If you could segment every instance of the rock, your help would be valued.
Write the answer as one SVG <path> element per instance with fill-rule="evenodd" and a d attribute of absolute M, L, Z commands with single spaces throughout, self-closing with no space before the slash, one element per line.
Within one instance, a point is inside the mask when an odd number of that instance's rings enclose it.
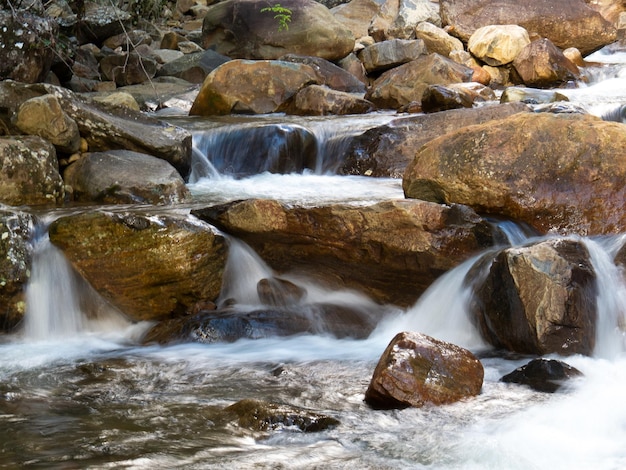
<path fill-rule="evenodd" d="M 415 33 L 415 29 L 418 24 L 426 21 L 437 25 L 441 25 L 441 19 L 439 15 L 439 4 L 430 0 L 400 0 L 398 13 L 387 32 L 387 36 L 402 39 L 408 39 L 414 37 Z"/>
<path fill-rule="evenodd" d="M 384 409 L 414 407 L 421 407 L 428 403 L 438 405 L 451 403 L 480 394 L 485 373 L 482 364 L 471 352 L 455 345 L 441 341 L 419 333 L 403 332 L 394 337 L 379 360 L 365 395 L 365 401 L 375 409 Z"/>
<path fill-rule="evenodd" d="M 527 30 L 517 25 L 490 25 L 477 29 L 470 37 L 468 43 L 468 50 L 475 56 L 483 62 L 492 66 L 498 66 L 510 63 L 517 57 L 524 47 L 531 43 Z"/>
<path fill-rule="evenodd" d="M 0 10 L 0 65 L 0 80 L 10 79 L 26 83 L 36 83 L 44 80 L 48 74 L 52 65 L 58 38 L 58 25 L 53 19 L 40 17 L 26 11 L 18 11 L 14 13 L 8 9 Z"/>
<path fill-rule="evenodd" d="M 174 77 L 167 77 L 155 77 L 150 83 L 146 83 L 121 87 L 116 90 L 126 92 L 133 96 L 143 111 L 156 111 L 162 108 L 175 107 L 180 107 L 189 111 L 198 92 L 198 85 L 189 82 L 185 80 Z"/>
<path fill-rule="evenodd" d="M 501 119 L 516 113 L 531 111 L 527 106 L 520 104 L 503 106 L 486 106 L 473 109 L 460 109 L 425 115 L 421 115 L 395 119 L 388 124 L 373 128 L 354 138 L 346 154 L 345 160 L 339 173 L 348 174 L 368 175 L 378 177 L 388 177 L 401 178 L 405 171 L 408 164 L 413 161 L 415 154 L 421 146 L 443 134 L 474 124 L 482 123 L 497 119 Z"/>
<path fill-rule="evenodd" d="M 72 71 L 75 76 L 82 78 L 93 80 L 99 80 L 102 78 L 100 73 L 98 60 L 92 47 L 82 46 L 77 48 L 72 66 Z"/>
<path fill-rule="evenodd" d="M 118 8 L 113 5 L 101 4 L 94 2 L 88 2 L 85 6 L 85 11 L 81 18 L 74 26 L 74 33 L 81 45 L 91 43 L 101 46 L 103 42 L 106 39 L 132 29 L 132 19 L 129 13 Z"/>
<path fill-rule="evenodd" d="M 283 103 L 294 95 L 303 87 L 312 84 L 319 84 L 320 80 L 315 71 L 308 65 L 279 61 L 266 61 L 232 60 L 222 65 L 209 74 L 204 82 L 190 111 L 190 115 L 208 116 L 213 115 L 222 115 L 234 113 L 259 114 L 276 112 Z"/>
<path fill-rule="evenodd" d="M 280 58 L 281 61 L 297 63 L 308 65 L 313 68 L 321 80 L 320 84 L 341 92 L 356 93 L 365 93 L 365 88 L 364 83 L 350 73 L 327 60 L 315 57 L 301 56 L 289 54 Z"/>
<path fill-rule="evenodd" d="M 372 102 L 380 108 L 387 108 L 396 109 L 415 101 L 420 102 L 424 91 L 428 85 L 438 84 L 443 85 L 462 82 L 469 82 L 473 74 L 473 70 L 450 60 L 438 54 L 429 54 L 383 73 L 372 85 L 365 98 Z"/>
<path fill-rule="evenodd" d="M 343 59 L 339 60 L 337 64 L 344 70 L 345 70 L 364 84 L 368 83 L 368 80 L 365 69 L 362 63 L 354 53 L 351 53 Z"/>
<path fill-rule="evenodd" d="M 376 0 L 354 0 L 332 8 L 331 12 L 334 18 L 344 25 L 352 34 L 355 40 L 368 35 L 368 27 L 373 18 L 379 11 L 381 2 Z"/>
<path fill-rule="evenodd" d="M 576 79 L 580 74 L 578 68 L 568 59 L 564 55 L 554 44 L 547 39 L 542 39 L 533 42 L 524 47 L 514 61 L 513 65 L 524 83 L 528 86 L 541 87 L 545 88 L 554 86 L 567 81 Z"/>
<path fill-rule="evenodd" d="M 80 135 L 87 141 L 90 151 L 100 151 L 122 149 L 132 150 L 161 158 L 172 164 L 184 178 L 190 171 L 191 151 L 191 134 L 183 129 L 130 109 L 102 104 L 73 93 L 66 89 L 47 84 L 26 85 L 10 81 L 0 82 L 0 109 L 5 108 L 11 115 L 16 112 L 19 105 L 28 99 L 47 94 L 53 95 L 59 102 L 64 112 L 78 124 Z"/>
<path fill-rule="evenodd" d="M 94 96 L 93 100 L 108 105 L 112 106 L 123 107 L 136 111 L 140 111 L 140 107 L 136 100 L 130 93 L 122 91 L 118 91 L 105 95 L 107 96 Z"/>
<path fill-rule="evenodd" d="M 496 347 L 519 353 L 544 355 L 554 353 L 562 355 L 582 354 L 591 355 L 595 345 L 597 306 L 596 276 L 586 247 L 579 241 L 564 239 L 550 239 L 527 246 L 508 248 L 497 253 L 484 280 L 475 286 L 475 297 L 471 308 L 482 335 L 488 342 Z"/>
<path fill-rule="evenodd" d="M 626 176 L 626 128 L 620 123 L 606 122 L 592 116 L 575 114 L 521 113 L 501 120 L 473 126 L 449 133 L 428 143 L 418 151 L 415 160 L 408 166 L 403 179 L 405 196 L 436 202 L 466 204 L 480 213 L 487 213 L 528 223 L 541 233 L 555 233 L 589 235 L 623 233 L 626 229 L 626 214 L 623 210 L 623 205 Z"/>
<path fill-rule="evenodd" d="M 25 134 L 36 135 L 41 137 L 51 142 L 59 152 L 71 154 L 77 152 L 80 147 L 80 136 L 77 123 L 64 112 L 58 99 L 51 95 L 45 95 L 29 99 L 20 105 L 17 112 L 16 126 Z"/>
<path fill-rule="evenodd" d="M 131 85 L 146 82 L 155 76 L 157 69 L 157 64 L 155 60 L 149 57 L 141 55 L 134 51 L 126 54 L 112 54 L 105 57 L 100 61 L 100 68 L 105 78 L 114 82 L 119 86 Z"/>
<path fill-rule="evenodd" d="M 285 430 L 291 428 L 296 428 L 302 432 L 317 432 L 327 430 L 340 424 L 337 419 L 307 410 L 287 405 L 282 405 L 250 399 L 241 400 L 226 408 L 224 412 L 241 427 L 250 429 L 254 431 L 266 431 Z"/>
<path fill-rule="evenodd" d="M 96 202 L 104 204 L 166 204 L 181 203 L 189 200 L 191 196 L 182 178 L 173 166 L 164 160 L 144 154 L 123 150 L 88 153 L 68 167 L 64 173 L 65 182 L 73 188 L 74 197 L 75 201 L 90 202 Z"/>
<path fill-rule="evenodd" d="M 318 85 L 309 85 L 301 90 L 290 100 L 282 106 L 279 110 L 288 114 L 299 115 L 334 115 L 363 114 L 374 110 L 375 106 L 370 102 L 361 98 L 354 94 L 333 90 L 327 87 Z"/>
<path fill-rule="evenodd" d="M 52 144 L 37 136 L 14 136 L 0 138 L 0 203 L 14 206 L 59 204 L 63 202 L 65 194 L 63 182 L 59 170 L 56 152 Z"/>
<path fill-rule="evenodd" d="M 277 272 L 299 271 L 336 288 L 346 287 L 359 290 L 379 302 L 407 306 L 412 305 L 423 291 L 441 274 L 483 248 L 493 244 L 493 228 L 474 213 L 463 206 L 445 206 L 414 201 L 388 201 L 362 207 L 339 205 L 330 205 L 312 208 L 286 206 L 277 201 L 265 200 L 248 200 L 214 207 L 192 211 L 196 215 L 246 242 Z"/>
<path fill-rule="evenodd" d="M 501 0 L 497 2 L 490 0 L 440 0 L 442 23 L 451 27 L 452 34 L 467 42 L 472 34 L 478 29 L 485 26 L 515 24 L 526 29 L 532 39 L 547 38 L 560 48 L 577 47 L 584 56 L 616 40 L 616 29 L 597 12 L 591 9 L 584 0 L 530 0 L 526 2 L 519 2 L 515 0 Z"/>
<path fill-rule="evenodd" d="M 432 113 L 446 110 L 462 108 L 471 108 L 476 103 L 488 100 L 495 100 L 495 93 L 491 89 L 475 84 L 470 88 L 471 83 L 453 84 L 447 86 L 437 85 L 429 85 L 425 90 L 422 97 L 422 109 L 424 113 Z"/>
<path fill-rule="evenodd" d="M 573 378 L 584 375 L 579 370 L 561 361 L 550 359 L 540 359 L 534 359 L 527 364 L 502 377 L 501 381 L 507 383 L 516 383 L 526 385 L 535 390 L 542 392 L 553 393 L 560 389 L 565 382 Z"/>
<path fill-rule="evenodd" d="M 225 239 L 211 227 L 190 216 L 174 215 L 143 215 L 136 213 L 90 212 L 63 217 L 51 224 L 49 231 L 52 243 L 61 249 L 66 257 L 82 276 L 108 301 L 134 321 L 161 319 L 184 314 L 192 309 L 196 303 L 216 300 L 220 291 L 227 249 Z"/>
<path fill-rule="evenodd" d="M 183 79 L 192 83 L 202 83 L 208 74 L 224 63 L 228 62 L 230 59 L 211 50 L 193 53 L 184 55 L 178 59 L 163 65 L 157 73 L 157 76 L 171 76 Z"/>
<path fill-rule="evenodd" d="M 542 90 L 533 88 L 517 87 L 507 87 L 502 93 L 500 101 L 503 103 L 522 102 L 528 104 L 535 104 L 550 103 L 562 101 L 569 101 L 568 97 L 557 91 L 551 90 Z"/>
<path fill-rule="evenodd" d="M 394 39 L 376 43 L 360 51 L 358 55 L 368 73 L 383 71 L 414 60 L 427 53 L 424 42 L 420 40 L 408 40 Z"/>
<path fill-rule="evenodd" d="M 297 304 L 306 296 L 306 289 L 303 288 L 287 280 L 279 278 L 265 278 L 257 283 L 257 292 L 262 303 L 266 305 L 281 307 Z"/>
<path fill-rule="evenodd" d="M 371 21 L 368 28 L 368 35 L 372 37 L 377 42 L 381 42 L 388 39 L 393 39 L 393 37 L 389 31 L 398 15 L 400 8 L 401 0 L 384 0 L 378 12 Z"/>
<path fill-rule="evenodd" d="M 619 250 L 616 255 L 614 260 L 615 264 L 621 266 L 622 268 L 626 268 L 626 244 L 624 244 Z"/>
<path fill-rule="evenodd" d="M 343 58 L 352 51 L 354 44 L 353 35 L 343 24 L 336 20 L 326 7 L 312 0 L 284 0 L 278 5 L 291 11 L 288 15 L 289 20 L 283 28 L 276 18 L 277 13 L 270 11 L 261 11 L 265 8 L 273 8 L 264 0 L 226 0 L 209 7 L 203 23 L 202 32 L 202 46 L 232 58 L 243 59 L 272 60 L 289 53 L 319 57 L 332 61 Z"/>
<path fill-rule="evenodd" d="M 114 35 L 107 38 L 102 43 L 103 47 L 107 47 L 113 50 L 119 48 L 122 50 L 127 52 L 132 50 L 141 45 L 150 45 L 153 41 L 151 36 L 146 31 L 135 29 L 131 29 L 120 34 Z"/>
<path fill-rule="evenodd" d="M 450 35 L 443 29 L 433 24 L 426 21 L 423 21 L 418 24 L 415 29 L 415 34 L 417 39 L 421 39 L 424 43 L 429 53 L 437 53 L 445 57 L 449 57 L 452 51 L 463 51 L 464 49 L 463 43 L 458 39 Z"/>
<path fill-rule="evenodd" d="M 25 296 L 25 290 L 29 280 L 32 266 L 33 244 L 36 221 L 32 215 L 22 212 L 5 210 L 0 210 L 0 302 L 3 307 L 0 316 L 0 330 L 5 332 L 12 331 L 22 320 L 26 311 Z"/>

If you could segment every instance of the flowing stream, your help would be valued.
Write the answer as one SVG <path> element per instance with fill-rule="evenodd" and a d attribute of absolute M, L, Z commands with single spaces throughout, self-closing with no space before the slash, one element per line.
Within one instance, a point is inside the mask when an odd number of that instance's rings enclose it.
<path fill-rule="evenodd" d="M 337 339 L 322 333 L 217 344 L 183 344 L 168 346 L 139 346 L 137 340 L 149 325 L 129 323 L 94 293 L 43 235 L 37 240 L 25 323 L 21 332 L 0 338 L 0 468 L 83 469 L 250 469 L 255 468 L 318 469 L 621 469 L 626 468 L 626 354 L 621 329 L 626 309 L 626 288 L 623 276 L 610 261 L 625 235 L 585 240 L 598 276 L 599 329 L 594 357 L 572 356 L 565 360 L 585 374 L 557 394 L 544 394 L 525 387 L 500 382 L 501 376 L 528 362 L 529 357 L 497 355 L 485 345 L 466 314 L 472 290 L 465 280 L 473 259 L 444 275 L 409 310 L 389 312 L 368 339 Z M 283 119 L 279 116 L 248 117 L 236 122 L 183 120 L 193 131 L 196 156 L 190 190 L 202 205 L 252 197 L 267 197 L 300 204 L 339 202 L 362 203 L 403 198 L 400 180 L 338 176 L 333 173 L 344 150 L 343 138 L 387 121 L 393 116 L 381 115 L 335 119 Z M 403 330 L 416 330 L 464 346 L 478 354 L 486 370 L 482 394 L 452 405 L 385 411 L 371 410 L 362 400 L 377 361 L 392 336 Z M 318 433 L 304 433 L 288 427 L 264 433 L 246 431 L 223 419 L 221 409 L 245 397 L 293 405 L 329 415 L 341 421 L 338 426 Z M 623 54 L 595 56 L 596 62 L 619 63 L 598 69 L 585 87 L 565 92 L 597 115 L 618 116 L 626 103 L 626 78 Z M 259 300 L 251 286 L 272 271 L 247 246 L 234 242 L 223 297 L 237 297 L 253 305 Z M 313 297 L 373 309 L 372 301 L 356 293 L 327 291 L 303 279 Z M 253 167 L 244 157 L 257 146 L 274 151 L 270 167 Z M 501 223 L 513 246 L 528 242 L 528 233 L 511 222 Z M 97 314 L 86 318 L 86 310 Z"/>

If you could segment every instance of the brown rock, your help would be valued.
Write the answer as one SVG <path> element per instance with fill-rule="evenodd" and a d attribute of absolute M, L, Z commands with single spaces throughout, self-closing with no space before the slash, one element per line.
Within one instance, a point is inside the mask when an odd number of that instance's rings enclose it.
<path fill-rule="evenodd" d="M 327 87 L 318 85 L 309 85 L 301 90 L 279 110 L 294 115 L 334 115 L 363 114 L 374 110 L 375 106 L 370 102 L 361 98 L 354 94 L 333 90 Z"/>
<path fill-rule="evenodd" d="M 438 405 L 450 403 L 479 394 L 482 387 L 484 372 L 482 364 L 471 352 L 453 344 L 443 342 L 419 333 L 405 332 L 398 334 L 390 343 L 380 359 L 365 395 L 365 400 L 370 406 L 380 409 L 415 407 L 421 407 L 428 403 Z"/>
<path fill-rule="evenodd" d="M 365 98 L 371 101 L 380 108 L 388 108 L 397 109 L 413 101 L 421 101 L 422 95 L 428 85 L 443 85 L 462 82 L 470 82 L 474 71 L 468 67 L 459 64 L 438 54 L 430 54 L 419 58 L 403 65 L 384 72 L 372 85 Z"/>
<path fill-rule="evenodd" d="M 368 35 L 368 27 L 373 18 L 378 12 L 380 8 L 379 4 L 374 0 L 355 0 L 339 5 L 331 9 L 334 18 L 343 24 L 352 33 L 354 40 Z"/>
<path fill-rule="evenodd" d="M 626 192 L 626 130 L 621 123 L 606 122 L 594 117 L 577 114 L 521 113 L 499 121 L 467 127 L 445 135 L 428 143 L 418 151 L 415 160 L 408 166 L 404 176 L 403 187 L 407 197 L 439 202 L 466 204 L 481 213 L 488 213 L 526 222 L 542 233 L 552 232 L 587 235 L 621 233 L 626 230 L 626 212 L 622 211 Z"/>
<path fill-rule="evenodd" d="M 220 66 L 207 76 L 190 111 L 190 115 L 208 116 L 235 113 L 254 113 L 263 114 L 277 111 L 281 105 L 306 85 L 318 84 L 320 80 L 314 69 L 307 65 L 280 61 L 266 61 L 232 60 Z"/>
<path fill-rule="evenodd" d="M 566 81 L 576 79 L 580 74 L 578 69 L 549 39 L 542 39 L 533 42 L 524 47 L 514 61 L 513 66 L 526 86 L 543 87 L 552 87 Z"/>
<path fill-rule="evenodd" d="M 292 54 L 288 54 L 279 59 L 282 61 L 297 63 L 308 65 L 313 68 L 321 79 L 320 84 L 328 87 L 334 90 L 351 93 L 365 93 L 365 87 L 363 82 L 353 75 L 340 67 L 324 59 L 316 57 L 301 56 Z"/>
<path fill-rule="evenodd" d="M 131 85 L 146 82 L 155 76 L 157 69 L 157 64 L 155 60 L 149 57 L 143 56 L 134 51 L 127 54 L 112 54 L 105 57 L 100 61 L 100 67 L 104 77 L 108 80 L 114 81 L 119 86 Z"/>
<path fill-rule="evenodd" d="M 551 239 L 528 246 L 509 248 L 501 251 L 494 258 L 486 278 L 476 288 L 476 298 L 471 307 L 483 337 L 496 347 L 520 353 L 541 355 L 553 353 L 562 355 L 581 354 L 590 355 L 594 350 L 596 329 L 596 278 L 587 249 L 581 242 L 567 239 Z"/>
<path fill-rule="evenodd" d="M 532 0 L 521 2 L 514 0 L 500 0 L 496 2 L 492 0 L 440 0 L 442 20 L 445 25 L 450 25 L 453 34 L 466 42 L 477 29 L 484 26 L 515 24 L 523 27 L 528 31 L 532 39 L 547 38 L 560 48 L 577 47 L 584 56 L 616 40 L 616 29 L 598 13 L 590 8 L 584 0 Z"/>
<path fill-rule="evenodd" d="M 199 301 L 214 301 L 219 296 L 226 255 L 226 242 L 213 228 L 191 217 L 169 215 L 163 216 L 117 213 L 91 212 L 60 218 L 50 226 L 50 240 L 59 247 L 78 272 L 109 302 L 133 320 L 149 320 L 184 314 Z"/>
<path fill-rule="evenodd" d="M 412 305 L 423 291 L 441 274 L 464 260 L 482 248 L 493 244 L 492 226 L 463 206 L 445 206 L 414 201 L 390 201 L 362 207 L 333 205 L 311 208 L 286 206 L 276 201 L 266 200 L 247 200 L 226 205 L 193 211 L 197 216 L 214 224 L 224 231 L 240 238 L 252 247 L 277 272 L 300 271 L 336 288 L 349 287 L 365 293 L 377 301 L 405 306 Z"/>
<path fill-rule="evenodd" d="M 502 106 L 487 106 L 471 109 L 461 109 L 397 119 L 388 124 L 371 129 L 353 139 L 342 167 L 340 171 L 345 174 L 352 174 L 369 175 L 377 177 L 390 177 L 401 178 L 408 164 L 413 161 L 415 154 L 421 146 L 443 134 L 474 124 L 482 123 L 506 117 L 519 112 L 529 112 L 530 108 L 521 104 Z"/>
<path fill-rule="evenodd" d="M 420 23 L 419 23 L 415 29 L 416 38 L 422 40 L 426 46 L 427 50 L 431 53 L 437 53 L 445 57 L 449 57 L 452 51 L 463 51 L 464 49 L 463 43 L 458 39 L 450 35 L 443 29 L 431 23 L 425 21 Z"/>

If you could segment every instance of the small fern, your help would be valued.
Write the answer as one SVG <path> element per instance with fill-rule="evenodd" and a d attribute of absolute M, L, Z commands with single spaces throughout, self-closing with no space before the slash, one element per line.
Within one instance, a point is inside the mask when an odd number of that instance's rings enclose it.
<path fill-rule="evenodd" d="M 289 9 L 284 7 L 277 2 L 274 6 L 266 7 L 259 10 L 263 13 L 268 12 L 275 13 L 274 18 L 279 22 L 278 31 L 284 31 L 289 29 L 289 22 L 291 22 L 292 11 Z"/>

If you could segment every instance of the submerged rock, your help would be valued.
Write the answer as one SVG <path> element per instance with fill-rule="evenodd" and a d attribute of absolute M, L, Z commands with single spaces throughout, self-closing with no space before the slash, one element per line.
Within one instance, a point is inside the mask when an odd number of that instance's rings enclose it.
<path fill-rule="evenodd" d="M 567 380 L 584 375 L 579 370 L 562 361 L 543 359 L 533 359 L 527 364 L 502 377 L 501 381 L 507 383 L 514 383 L 526 385 L 537 391 L 551 393 L 558 391 Z"/>
<path fill-rule="evenodd" d="M 466 204 L 478 212 L 496 215 L 528 223 L 541 233 L 553 232 L 567 234 L 594 235 L 626 232 L 626 212 L 622 209 L 626 194 L 626 128 L 623 124 L 603 121 L 590 115 L 539 113 L 520 113 L 504 119 L 467 127 L 451 132 L 431 141 L 422 147 L 404 174 L 403 186 L 406 197 L 448 204 L 453 203 Z"/>
<path fill-rule="evenodd" d="M 241 427 L 250 429 L 254 431 L 263 431 L 286 430 L 294 427 L 303 432 L 320 432 L 341 424 L 338 420 L 329 416 L 292 406 L 272 403 L 251 399 L 243 399 L 224 409 L 226 416 L 230 416 Z"/>
<path fill-rule="evenodd" d="M 507 248 L 496 254 L 486 275 L 475 287 L 475 297 L 471 305 L 471 309 L 484 339 L 494 346 L 515 352 L 541 355 L 555 353 L 562 355 L 582 354 L 590 355 L 595 347 L 597 309 L 596 304 L 597 289 L 595 273 L 587 250 L 582 242 L 565 239 L 551 239 L 527 246 Z"/>
<path fill-rule="evenodd" d="M 136 213 L 91 212 L 59 218 L 50 227 L 50 240 L 63 251 L 66 257 L 76 269 L 104 298 L 133 320 L 150 320 L 185 314 L 198 302 L 213 301 L 219 296 L 227 249 L 225 240 L 210 226 L 192 217 L 176 215 L 143 215 Z"/>
<path fill-rule="evenodd" d="M 247 200 L 195 211 L 194 214 L 246 242 L 277 272 L 296 271 L 306 273 L 323 284 L 339 287 L 355 288 L 379 302 L 407 306 L 413 304 L 422 292 L 440 275 L 482 249 L 493 245 L 494 230 L 486 221 L 464 206 L 446 206 L 419 201 L 401 200 L 383 202 L 366 206 L 354 206 L 339 204 L 316 207 L 294 207 L 271 200 Z"/>
<path fill-rule="evenodd" d="M 390 343 L 381 357 L 365 395 L 365 401 L 371 406 L 378 409 L 421 407 L 428 403 L 438 405 L 450 403 L 479 394 L 482 387 L 484 372 L 482 364 L 471 352 L 455 345 L 441 341 L 419 333 L 404 332 L 398 334 Z"/>

